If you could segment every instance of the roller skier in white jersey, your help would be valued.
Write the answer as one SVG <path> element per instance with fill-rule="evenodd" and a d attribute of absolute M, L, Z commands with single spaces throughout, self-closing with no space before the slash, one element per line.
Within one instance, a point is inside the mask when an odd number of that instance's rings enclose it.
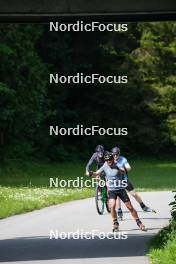
<path fill-rule="evenodd" d="M 108 191 L 108 195 L 110 204 L 112 220 L 113 224 L 112 228 L 113 232 L 117 232 L 119 229 L 119 225 L 115 208 L 116 208 L 116 201 L 118 198 L 121 199 L 129 210 L 133 218 L 136 222 L 138 226 L 142 231 L 146 231 L 145 227 L 139 218 L 139 217 L 136 211 L 132 205 L 128 196 L 126 192 L 125 187 L 122 183 L 124 178 L 123 173 L 123 168 L 118 167 L 116 163 L 114 162 L 114 158 L 112 154 L 111 153 L 107 153 L 104 157 L 105 163 L 95 172 L 90 171 L 88 176 L 96 176 L 96 177 L 100 176 L 103 172 L 105 175 L 106 182 Z M 120 186 L 119 184 L 120 181 Z"/>
<path fill-rule="evenodd" d="M 135 199 L 139 204 L 143 211 L 148 212 L 152 212 L 156 213 L 156 211 L 145 205 L 138 193 L 135 191 L 133 186 L 130 180 L 129 181 L 128 173 L 131 169 L 131 167 L 126 158 L 120 155 L 120 148 L 118 147 L 113 147 L 111 150 L 112 155 L 113 153 L 114 161 L 118 167 L 120 167 L 124 169 L 124 174 L 127 180 L 127 185 L 126 189 L 130 194 L 130 195 L 134 197 Z M 123 213 L 121 207 L 121 203 L 119 198 L 118 197 L 116 201 L 116 205 L 118 218 L 120 220 L 124 219 L 123 218 Z"/>

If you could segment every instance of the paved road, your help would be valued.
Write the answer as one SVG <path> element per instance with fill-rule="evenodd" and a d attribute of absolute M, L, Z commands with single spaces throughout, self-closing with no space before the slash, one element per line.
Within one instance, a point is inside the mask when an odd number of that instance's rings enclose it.
<path fill-rule="evenodd" d="M 40 263 L 53 264 L 78 264 L 83 263 L 88 264 L 101 263 L 139 264 L 144 264 L 149 263 L 148 259 L 145 255 L 147 248 L 147 243 L 156 232 L 168 223 L 170 216 L 170 209 L 168 205 L 173 199 L 173 193 L 169 192 L 151 192 L 147 193 L 141 193 L 143 200 L 157 210 L 157 214 L 143 212 L 135 201 L 131 199 L 141 218 L 148 229 L 148 232 L 143 232 L 137 229 L 136 224 L 124 207 L 124 213 L 125 221 L 120 222 L 120 232 L 127 232 L 128 239 L 100 239 L 98 233 L 103 232 L 108 233 L 111 229 L 111 222 L 110 215 L 106 213 L 102 216 L 97 214 L 95 208 L 94 199 L 89 199 L 71 202 L 38 210 L 33 212 L 11 217 L 0 221 L 0 263 L 38 264 Z M 75 232 L 79 230 L 80 235 L 79 239 L 74 239 L 71 236 L 70 239 L 49 239 L 51 229 L 55 234 L 62 232 Z M 92 232 L 94 229 L 97 235 L 94 239 L 82 239 L 81 234 L 87 232 Z"/>

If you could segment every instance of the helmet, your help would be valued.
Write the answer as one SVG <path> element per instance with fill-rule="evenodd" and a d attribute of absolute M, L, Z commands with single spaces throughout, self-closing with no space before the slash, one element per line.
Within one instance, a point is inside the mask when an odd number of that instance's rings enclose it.
<path fill-rule="evenodd" d="M 97 152 L 104 152 L 104 147 L 102 145 L 98 145 L 95 150 Z"/>
<path fill-rule="evenodd" d="M 112 155 L 112 153 L 106 150 L 104 152 L 104 156 L 111 153 Z"/>
<path fill-rule="evenodd" d="M 118 154 L 119 156 L 120 152 L 120 148 L 118 147 L 113 147 L 111 150 L 112 154 Z"/>
<path fill-rule="evenodd" d="M 111 153 L 107 153 L 104 157 L 104 158 L 105 161 L 109 160 L 113 160 L 114 159 L 112 154 Z"/>

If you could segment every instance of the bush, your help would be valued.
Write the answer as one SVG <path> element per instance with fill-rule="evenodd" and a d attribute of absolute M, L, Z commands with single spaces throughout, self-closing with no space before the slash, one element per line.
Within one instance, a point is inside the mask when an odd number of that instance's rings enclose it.
<path fill-rule="evenodd" d="M 176 195 L 174 197 L 174 201 L 168 205 L 172 206 L 171 212 L 172 218 L 169 225 L 161 230 L 152 240 L 150 244 L 150 252 L 148 255 L 150 256 L 151 264 L 175 264 L 176 254 Z"/>

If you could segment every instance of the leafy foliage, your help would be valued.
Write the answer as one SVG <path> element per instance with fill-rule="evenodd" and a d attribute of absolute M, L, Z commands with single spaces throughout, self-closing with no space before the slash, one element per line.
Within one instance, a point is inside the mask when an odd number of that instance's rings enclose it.
<path fill-rule="evenodd" d="M 75 153 L 79 159 L 89 156 L 96 144 L 104 144 L 107 149 L 118 143 L 124 152 L 142 154 L 149 153 L 154 155 L 166 152 L 174 153 L 176 142 L 176 62 L 176 22 L 153 22 L 151 23 L 129 23 L 128 33 L 110 32 L 71 33 L 55 32 L 49 32 L 48 25 L 0 25 L 0 108 L 1 112 L 0 121 L 0 150 L 1 158 L 33 156 L 43 156 L 55 160 L 66 160 Z M 102 85 L 98 84 L 88 85 L 84 84 L 66 85 L 49 85 L 48 79 L 49 72 L 58 73 L 62 75 L 72 75 L 82 71 L 84 74 L 97 73 L 104 75 L 128 75 L 129 84 L 106 84 Z M 128 127 L 128 136 L 123 136 L 65 137 L 49 137 L 49 125 L 58 125 L 62 127 L 75 127 L 78 123 L 87 126 L 98 125 L 104 127 Z"/>
<path fill-rule="evenodd" d="M 148 255 L 150 256 L 150 262 L 153 264 L 163 264 L 168 263 L 173 264 L 175 263 L 176 251 L 176 213 L 175 215 L 176 209 L 176 194 L 174 197 L 174 201 L 170 203 L 170 207 L 171 205 L 172 207 L 171 213 L 172 217 L 169 225 L 160 230 L 160 232 L 151 240 L 150 245 L 150 251 Z"/>

